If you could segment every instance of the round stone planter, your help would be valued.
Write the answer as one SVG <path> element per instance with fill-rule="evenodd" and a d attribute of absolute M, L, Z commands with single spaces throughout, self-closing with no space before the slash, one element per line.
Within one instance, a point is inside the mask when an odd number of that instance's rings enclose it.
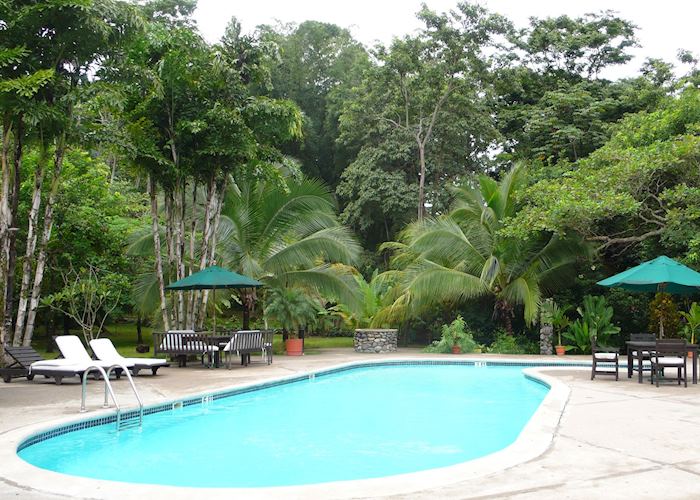
<path fill-rule="evenodd" d="M 354 347 L 356 352 L 378 353 L 393 352 L 397 350 L 398 329 L 356 329 L 354 337 Z"/>

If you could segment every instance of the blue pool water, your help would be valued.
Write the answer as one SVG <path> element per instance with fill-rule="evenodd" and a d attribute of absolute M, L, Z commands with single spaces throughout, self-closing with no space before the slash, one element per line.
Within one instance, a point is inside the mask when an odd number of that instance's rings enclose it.
<path fill-rule="evenodd" d="M 37 467 L 78 476 L 127 482 L 199 487 L 254 487 L 294 485 L 380 477 L 457 464 L 500 450 L 513 442 L 548 392 L 548 388 L 523 376 L 521 367 L 499 366 L 478 367 L 461 365 L 401 365 L 358 368 L 217 400 L 207 405 L 196 405 L 146 416 L 142 429 L 132 428 L 116 433 L 114 423 L 75 431 L 28 446 L 19 452 L 20 457 Z"/>

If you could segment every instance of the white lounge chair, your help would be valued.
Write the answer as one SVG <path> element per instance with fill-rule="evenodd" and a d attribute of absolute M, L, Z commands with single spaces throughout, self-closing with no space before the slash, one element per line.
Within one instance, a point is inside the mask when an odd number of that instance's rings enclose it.
<path fill-rule="evenodd" d="M 123 364 L 129 367 L 135 377 L 141 369 L 150 369 L 153 375 L 156 375 L 157 370 L 161 367 L 166 367 L 170 365 L 166 359 L 144 358 L 125 358 L 116 350 L 110 339 L 104 338 L 99 339 L 90 340 L 90 345 L 97 358 L 102 361 L 113 364 Z"/>
<path fill-rule="evenodd" d="M 56 337 L 55 341 L 63 357 L 74 364 L 85 365 L 92 364 L 100 367 L 106 369 L 117 363 L 111 363 L 107 361 L 97 360 L 93 360 L 78 337 L 74 335 L 64 335 Z M 123 363 L 127 368 L 131 368 L 134 363 Z"/>

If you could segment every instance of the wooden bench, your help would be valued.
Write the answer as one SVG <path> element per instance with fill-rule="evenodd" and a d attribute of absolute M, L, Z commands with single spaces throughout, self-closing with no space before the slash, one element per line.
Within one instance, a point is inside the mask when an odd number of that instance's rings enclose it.
<path fill-rule="evenodd" d="M 196 332 L 192 330 L 171 330 L 167 332 L 153 332 L 154 355 L 167 355 L 178 360 L 178 365 L 181 367 L 186 366 L 187 356 L 198 356 L 202 358 L 204 364 L 204 356 L 208 356 L 210 366 L 218 360 L 219 347 L 215 345 L 211 333 L 207 332 Z"/>
<path fill-rule="evenodd" d="M 233 353 L 241 356 L 241 364 L 246 367 L 250 362 L 250 354 L 257 352 L 262 354 L 269 365 L 272 361 L 272 331 L 250 330 L 240 330 L 233 333 L 229 341 L 223 348 L 224 353 L 227 358 L 227 365 L 230 369 L 230 358 Z"/>

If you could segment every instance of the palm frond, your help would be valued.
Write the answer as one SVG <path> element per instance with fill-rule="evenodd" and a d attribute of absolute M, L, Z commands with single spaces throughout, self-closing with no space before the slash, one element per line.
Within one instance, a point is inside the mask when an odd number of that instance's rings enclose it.
<path fill-rule="evenodd" d="M 408 272 L 409 277 L 408 287 L 410 289 L 413 302 L 418 309 L 439 302 L 459 303 L 466 300 L 482 296 L 488 292 L 479 277 L 452 269 L 430 263 L 417 272 Z"/>
<path fill-rule="evenodd" d="M 301 268 L 313 267 L 318 260 L 329 262 L 349 264 L 355 263 L 362 249 L 346 227 L 338 226 L 318 231 L 303 239 L 289 243 L 283 242 L 277 244 L 278 249 L 264 262 L 264 268 L 274 273 L 282 273 Z"/>
<path fill-rule="evenodd" d="M 357 283 L 352 274 L 347 272 L 341 267 L 326 265 L 312 268 L 292 271 L 262 280 L 274 286 L 295 287 L 305 288 L 314 290 L 324 297 L 332 301 L 345 304 L 352 311 L 358 311 L 361 305 Z"/>
<path fill-rule="evenodd" d="M 527 323 L 531 324 L 535 322 L 537 318 L 542 299 L 540 289 L 536 278 L 532 275 L 524 275 L 510 282 L 502 291 L 500 295 L 508 302 L 512 304 L 524 304 L 524 317 Z"/>

